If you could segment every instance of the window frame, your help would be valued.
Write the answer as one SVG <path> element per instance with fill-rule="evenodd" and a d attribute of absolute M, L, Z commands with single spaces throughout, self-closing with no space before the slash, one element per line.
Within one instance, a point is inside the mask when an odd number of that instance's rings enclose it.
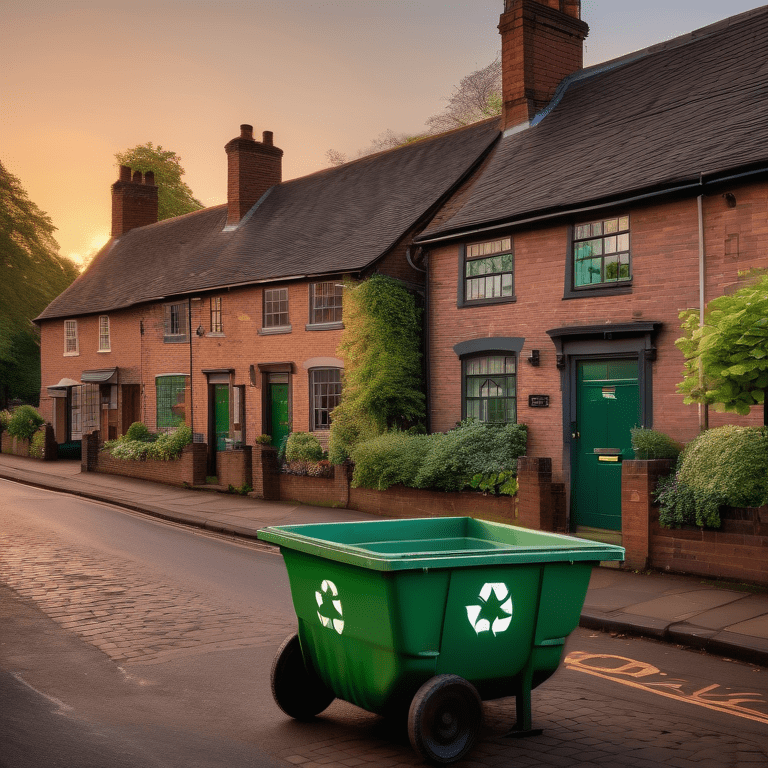
<path fill-rule="evenodd" d="M 79 356 L 79 346 L 78 323 L 77 319 L 68 319 L 64 321 L 64 356 Z M 70 348 L 70 342 L 74 341 L 73 348 Z M 71 329 L 74 333 L 69 333 Z"/>
<path fill-rule="evenodd" d="M 219 296 L 210 298 L 210 335 L 224 335 L 223 324 L 223 304 L 221 295 Z"/>
<path fill-rule="evenodd" d="M 516 424 L 518 420 L 518 381 L 520 354 L 514 351 L 502 349 L 498 350 L 486 350 L 461 356 L 462 408 L 462 420 L 472 416 L 482 423 L 495 425 Z M 480 402 L 494 400 L 512 400 L 512 420 L 496 421 L 483 420 L 469 413 L 469 388 L 468 383 L 470 378 L 480 378 L 484 376 L 502 376 L 506 378 L 511 378 L 514 383 L 514 393 L 511 397 L 507 395 L 502 398 L 489 398 L 473 397 L 472 399 Z M 501 373 L 468 373 L 468 365 L 475 361 L 493 358 L 501 358 L 513 360 L 514 371 L 510 372 L 505 371 Z"/>
<path fill-rule="evenodd" d="M 343 285 L 334 280 L 311 282 L 308 289 L 309 299 L 309 305 L 307 330 L 321 330 L 342 328 L 343 310 Z M 316 291 L 318 286 L 332 286 L 334 290 L 331 295 L 325 294 L 320 298 L 327 299 L 332 299 L 332 306 L 319 308 L 316 303 L 317 295 Z M 316 314 L 329 311 L 333 312 L 334 318 L 329 320 L 317 319 Z"/>
<path fill-rule="evenodd" d="M 99 332 L 98 341 L 98 352 L 102 353 L 111 351 L 111 333 L 109 317 L 108 315 L 101 315 L 99 318 L 99 323 L 98 328 Z M 106 332 L 103 331 L 106 326 Z"/>
<path fill-rule="evenodd" d="M 287 333 L 291 331 L 289 308 L 289 291 L 287 287 L 279 288 L 264 288 L 262 292 L 262 327 L 260 333 L 265 334 Z M 267 310 L 268 303 L 274 303 L 276 300 L 279 305 L 285 302 L 285 310 L 280 307 L 277 312 Z M 278 293 L 284 294 L 284 298 L 276 299 L 271 298 L 269 295 Z"/>
<path fill-rule="evenodd" d="M 480 306 L 496 304 L 511 303 L 516 302 L 515 287 L 515 259 L 514 238 L 510 235 L 500 238 L 460 244 L 458 258 L 457 303 L 458 307 Z M 509 254 L 512 258 L 512 269 L 490 274 L 511 275 L 511 295 L 477 298 L 468 298 L 468 283 L 470 279 L 476 279 L 481 276 L 468 276 L 466 272 L 468 263 L 488 258 L 505 256 Z M 495 243 L 503 244 L 506 240 L 510 241 L 508 247 L 502 247 L 489 253 L 475 256 L 468 255 L 470 250 L 474 247 L 486 246 Z"/>
<path fill-rule="evenodd" d="M 309 392 L 310 432 L 318 431 L 325 432 L 329 430 L 331 425 L 330 413 L 340 403 L 342 391 L 342 368 L 330 366 L 311 368 L 309 372 Z M 330 372 L 336 372 L 338 376 L 338 381 L 316 381 L 317 374 L 326 374 Z M 327 392 L 316 393 L 316 388 L 330 385 L 338 388 L 338 392 L 332 395 Z M 335 397 L 336 403 L 331 407 L 329 403 L 324 406 L 317 406 L 318 399 Z M 318 419 L 318 414 L 327 414 L 327 419 Z"/>
<path fill-rule="evenodd" d="M 584 298 L 598 295 L 602 296 L 623 295 L 632 293 L 633 288 L 632 224 L 630 212 L 620 212 L 613 214 L 604 214 L 597 218 L 592 218 L 588 220 L 574 220 L 568 228 L 567 249 L 564 292 L 564 299 Z M 604 225 L 607 220 L 626 218 L 628 222 L 627 229 L 619 232 L 626 232 L 629 237 L 629 243 L 627 248 L 629 272 L 629 278 L 626 279 L 575 286 L 576 268 L 576 243 L 597 238 L 576 238 L 577 227 L 600 223 Z M 608 235 L 601 235 L 598 237 L 610 237 L 612 233 Z M 600 254 L 601 259 L 606 254 Z"/>
<path fill-rule="evenodd" d="M 180 302 L 170 302 L 163 305 L 163 343 L 189 343 L 189 308 L 187 302 L 182 301 Z M 174 322 L 173 318 L 174 312 L 174 308 L 178 308 L 177 332 L 173 333 Z"/>

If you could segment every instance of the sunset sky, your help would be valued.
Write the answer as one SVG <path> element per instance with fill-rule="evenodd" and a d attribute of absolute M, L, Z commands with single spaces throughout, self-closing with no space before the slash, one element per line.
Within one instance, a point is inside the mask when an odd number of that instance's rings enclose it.
<path fill-rule="evenodd" d="M 462 77 L 489 64 L 501 48 L 497 27 L 504 0 L 131 0 L 0 0 L 0 161 L 19 179 L 32 200 L 53 219 L 62 253 L 77 260 L 108 240 L 110 224 L 110 185 L 118 178 L 114 153 L 150 141 L 180 154 L 187 184 L 206 206 L 226 201 L 226 158 L 223 144 L 239 134 L 240 123 L 252 123 L 258 138 L 263 130 L 273 130 L 275 144 L 284 150 L 283 177 L 288 180 L 326 167 L 325 151 L 332 148 L 353 156 L 386 129 L 417 134 L 428 117 L 440 111 Z M 591 27 L 585 46 L 585 65 L 591 65 L 667 39 L 765 3 L 752 0 L 582 0 L 582 17 Z"/>

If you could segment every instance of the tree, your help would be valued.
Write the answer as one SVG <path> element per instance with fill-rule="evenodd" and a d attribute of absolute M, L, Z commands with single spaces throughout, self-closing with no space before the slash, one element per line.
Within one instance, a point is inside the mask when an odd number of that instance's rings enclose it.
<path fill-rule="evenodd" d="M 199 210 L 206 207 L 194 197 L 191 190 L 182 178 L 185 172 L 182 166 L 180 157 L 173 151 L 164 149 L 159 144 L 156 148 L 151 141 L 114 154 L 118 164 L 130 167 L 133 171 L 154 172 L 155 182 L 158 186 L 158 219 L 162 220 Z"/>
<path fill-rule="evenodd" d="M 390 129 L 383 132 L 366 148 L 358 151 L 358 158 L 418 140 L 428 135 L 440 133 L 502 114 L 501 60 L 499 55 L 489 65 L 464 77 L 451 96 L 446 99 L 448 103 L 444 111 L 427 119 L 426 123 L 427 129 L 426 133 L 412 135 L 404 133 L 396 133 Z M 349 161 L 347 154 L 331 149 L 326 152 L 326 159 L 331 166 L 339 166 Z"/>
<path fill-rule="evenodd" d="M 768 405 L 765 400 L 768 387 L 768 273 L 758 273 L 751 282 L 730 295 L 724 295 L 710 302 L 705 309 L 705 322 L 700 327 L 698 310 L 688 310 L 681 313 L 682 325 L 686 335 L 675 342 L 685 356 L 684 380 L 678 385 L 678 390 L 686 395 L 685 402 L 713 404 L 714 410 L 747 415 L 752 406 L 762 404 L 764 409 L 764 423 L 768 426 Z"/>
<path fill-rule="evenodd" d="M 444 111 L 427 119 L 426 123 L 431 134 L 439 133 L 473 123 L 500 114 L 502 109 L 502 69 L 499 55 L 489 65 L 464 77 L 452 95 L 446 99 L 448 103 Z"/>
<path fill-rule="evenodd" d="M 0 409 L 5 408 L 9 399 L 20 399 L 37 404 L 40 388 L 39 330 L 31 321 L 78 276 L 78 270 L 74 262 L 58 254 L 59 247 L 53 235 L 56 229 L 48 215 L 29 199 L 19 179 L 5 169 L 0 161 L 0 294 Z"/>

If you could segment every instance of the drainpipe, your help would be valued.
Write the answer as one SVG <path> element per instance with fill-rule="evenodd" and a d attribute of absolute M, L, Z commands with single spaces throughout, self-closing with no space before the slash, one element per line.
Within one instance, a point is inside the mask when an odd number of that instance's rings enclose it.
<path fill-rule="evenodd" d="M 190 387 L 189 387 L 190 424 L 194 440 L 194 418 L 193 395 L 193 351 L 192 349 L 193 343 L 191 309 L 191 297 L 188 297 L 188 327 L 189 349 L 189 369 L 190 373 L 189 380 Z"/>
<path fill-rule="evenodd" d="M 699 305 L 700 309 L 699 328 L 703 327 L 704 323 L 705 297 L 705 260 L 704 237 L 703 202 L 703 191 L 697 196 L 698 226 L 699 268 Z M 705 402 L 699 404 L 699 423 L 700 431 L 704 431 L 708 429 L 708 404 Z M 703 391 L 704 381 L 704 375 L 702 359 L 699 356 L 699 384 Z M 700 183 L 703 189 L 703 173 L 700 177 Z"/>

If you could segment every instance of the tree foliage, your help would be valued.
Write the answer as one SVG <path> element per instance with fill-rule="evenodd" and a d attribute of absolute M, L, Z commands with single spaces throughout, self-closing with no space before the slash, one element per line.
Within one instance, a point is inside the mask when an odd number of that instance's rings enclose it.
<path fill-rule="evenodd" d="M 383 132 L 365 148 L 358 151 L 357 158 L 362 157 L 409 143 L 428 136 L 464 126 L 493 116 L 500 115 L 502 110 L 501 59 L 499 55 L 489 65 L 464 77 L 451 95 L 445 99 L 448 103 L 443 111 L 426 119 L 426 131 L 417 134 L 397 133 L 390 129 Z M 326 159 L 329 165 L 336 166 L 346 163 L 350 159 L 347 154 L 330 148 L 326 153 Z"/>
<path fill-rule="evenodd" d="M 59 255 L 59 247 L 53 235 L 56 229 L 49 216 L 30 200 L 19 179 L 7 171 L 0 161 L 0 267 L 2 275 L 0 282 L 0 407 L 4 407 L 11 398 L 37 403 L 40 388 L 39 330 L 30 322 L 78 276 L 78 270 L 73 261 Z"/>
<path fill-rule="evenodd" d="M 685 336 L 675 342 L 685 356 L 684 380 L 678 385 L 678 390 L 685 395 L 685 403 L 712 403 L 715 410 L 748 415 L 752 406 L 765 403 L 765 393 L 768 386 L 768 274 L 761 274 L 749 284 L 730 295 L 724 295 L 710 302 L 706 307 L 704 324 L 700 327 L 698 310 L 683 311 L 680 315 Z"/>
<path fill-rule="evenodd" d="M 155 147 L 151 141 L 114 154 L 118 164 L 130 167 L 133 171 L 154 172 L 156 183 L 158 187 L 158 219 L 162 220 L 199 210 L 206 207 L 194 197 L 191 190 L 182 178 L 185 172 L 182 166 L 180 157 L 173 151 L 164 149 L 159 145 Z"/>
<path fill-rule="evenodd" d="M 418 424 L 425 416 L 421 354 L 421 309 L 417 306 L 415 297 L 400 283 L 392 278 L 377 275 L 359 284 L 347 283 L 345 287 L 343 318 L 344 326 L 340 350 L 345 359 L 344 381 L 340 405 L 333 411 L 330 440 L 330 458 L 335 464 L 349 457 L 349 447 L 362 439 L 370 439 L 390 428 Z"/>

